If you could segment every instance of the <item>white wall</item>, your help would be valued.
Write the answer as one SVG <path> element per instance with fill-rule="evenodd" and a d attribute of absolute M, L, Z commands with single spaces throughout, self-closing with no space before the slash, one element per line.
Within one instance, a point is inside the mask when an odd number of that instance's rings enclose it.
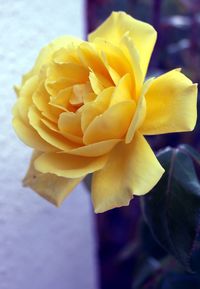
<path fill-rule="evenodd" d="M 13 85 L 19 83 L 23 73 L 30 69 L 40 48 L 47 43 L 58 36 L 65 34 L 69 34 L 81 37 L 84 32 L 84 5 L 83 0 L 75 0 L 71 1 L 63 0 L 35 0 L 31 1 L 21 0 L 0 0 L 0 124 L 0 239 L 0 289 L 77 289 L 81 288 L 92 289 L 97 288 L 96 281 L 95 247 L 93 218 L 89 195 L 81 185 L 71 194 L 60 209 L 55 208 L 30 190 L 21 187 L 21 180 L 27 168 L 31 150 L 18 140 L 11 127 L 11 108 L 15 101 L 15 95 L 12 88 Z"/>

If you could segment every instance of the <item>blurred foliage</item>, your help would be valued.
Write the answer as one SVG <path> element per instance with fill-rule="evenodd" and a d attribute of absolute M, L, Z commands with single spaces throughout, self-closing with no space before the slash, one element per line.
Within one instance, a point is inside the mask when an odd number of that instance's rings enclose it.
<path fill-rule="evenodd" d="M 138 199 L 136 197 L 130 206 L 112 210 L 103 214 L 97 215 L 97 224 L 99 240 L 99 252 L 101 289 L 108 289 L 113 288 L 118 289 L 171 289 L 200 288 L 200 278 L 198 274 L 185 273 L 172 256 L 162 249 L 154 239 L 151 233 L 142 218 Z M 87 16 L 88 32 L 94 30 L 113 11 L 123 10 L 138 19 L 151 23 L 158 32 L 158 38 L 149 68 L 149 75 L 158 75 L 174 68 L 181 67 L 184 73 L 195 82 L 200 83 L 200 0 L 87 0 Z M 194 131 L 189 133 L 171 134 L 147 138 L 156 151 L 167 146 L 175 147 L 182 143 L 190 144 L 200 152 L 200 121 L 198 116 L 197 126 Z M 200 254 L 197 249 L 192 257 L 193 266 L 200 265 Z M 196 245 L 199 249 L 200 236 L 196 236 Z M 200 102 L 198 102 L 198 110 L 200 113 Z"/>
<path fill-rule="evenodd" d="M 181 145 L 176 148 L 166 148 L 159 152 L 157 156 L 159 161 L 165 170 L 165 172 L 162 178 L 149 194 L 141 198 L 142 202 L 145 219 L 155 238 L 165 250 L 175 257 L 184 267 L 189 272 L 200 272 L 200 262 L 196 263 L 196 257 L 200 252 L 200 245 L 199 241 L 200 231 L 200 183 L 196 172 L 195 165 L 200 169 L 200 154 L 188 145 Z"/>

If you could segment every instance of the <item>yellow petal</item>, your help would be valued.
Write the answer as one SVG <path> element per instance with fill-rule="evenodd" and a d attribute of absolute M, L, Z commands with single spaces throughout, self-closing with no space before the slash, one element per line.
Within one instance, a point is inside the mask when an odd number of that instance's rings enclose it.
<path fill-rule="evenodd" d="M 81 122 L 81 114 L 77 112 L 78 113 L 68 112 L 64 112 L 60 115 L 59 119 L 58 124 L 59 129 L 64 136 L 67 134 L 71 134 L 79 137 L 82 138 Z"/>
<path fill-rule="evenodd" d="M 60 134 L 48 128 L 41 120 L 41 116 L 35 107 L 32 106 L 29 110 L 29 115 L 28 113 L 30 124 L 37 132 L 43 140 L 60 150 L 67 151 L 71 149 L 76 147 L 76 145 L 72 143 L 65 138 Z"/>
<path fill-rule="evenodd" d="M 88 94 L 91 93 L 93 93 L 92 90 L 91 86 L 89 82 L 82 84 L 77 84 L 73 86 L 73 93 L 71 98 L 70 99 L 70 103 L 73 105 L 78 105 L 78 106 L 83 104 L 84 103 L 84 99 L 86 99 Z"/>
<path fill-rule="evenodd" d="M 144 83 L 141 94 L 138 100 L 137 104 L 136 111 L 133 117 L 130 125 L 126 135 L 125 141 L 126 143 L 130 143 L 132 140 L 137 129 L 139 128 L 143 121 L 145 117 L 146 111 L 146 101 L 144 96 L 147 90 L 151 84 L 153 80 L 153 78 L 151 78 Z"/>
<path fill-rule="evenodd" d="M 143 82 L 144 82 L 145 74 L 142 70 L 140 60 L 138 51 L 137 51 L 133 41 L 132 40 L 128 32 L 123 37 L 121 43 L 121 48 L 129 61 L 130 64 L 132 69 L 132 73 L 134 78 L 134 95 L 135 99 L 138 99 L 139 94 L 140 95 Z"/>
<path fill-rule="evenodd" d="M 69 179 L 57 176 L 58 175 L 46 173 L 46 174 L 41 173 L 34 168 L 34 160 L 42 154 L 39 152 L 34 152 L 31 161 L 29 168 L 25 177 L 23 181 L 24 186 L 28 186 L 36 192 L 41 196 L 57 206 L 60 206 L 61 204 L 64 200 L 75 187 L 75 186 L 79 184 L 83 178 Z"/>
<path fill-rule="evenodd" d="M 42 151 L 48 152 L 53 151 L 57 151 L 57 148 L 51 145 L 44 141 L 32 127 L 28 124 L 26 124 L 18 117 L 19 118 L 14 118 L 12 124 L 15 131 L 19 138 L 27 145 L 35 149 Z"/>
<path fill-rule="evenodd" d="M 93 32 L 89 36 L 89 41 L 93 42 L 97 38 L 99 37 L 111 42 L 115 45 L 119 45 L 122 38 L 126 32 L 129 32 L 130 37 L 134 44 L 136 48 L 139 55 L 143 75 L 145 75 L 151 55 L 157 36 L 156 32 L 152 26 L 144 22 L 139 21 L 133 18 L 129 15 L 124 12 L 113 12 L 102 25 L 101 25 Z"/>
<path fill-rule="evenodd" d="M 59 108 L 64 111 L 75 111 L 75 109 L 71 104 L 69 101 L 72 96 L 73 92 L 73 87 L 68 87 L 64 89 L 63 89 L 55 96 L 50 97 L 50 102 L 48 103 L 52 106 Z"/>
<path fill-rule="evenodd" d="M 90 72 L 89 76 L 90 84 L 94 92 L 94 93 L 98 95 L 100 93 L 106 88 L 111 87 L 109 86 L 113 86 L 113 83 L 109 81 L 110 80 L 106 78 L 102 75 L 92 71 L 93 72 Z"/>
<path fill-rule="evenodd" d="M 38 87 L 34 93 L 32 98 L 33 100 L 33 102 L 38 110 L 41 111 L 44 116 L 55 123 L 57 123 L 58 119 L 58 116 L 61 111 L 60 109 L 53 107 L 50 104 L 49 106 L 50 97 L 44 85 L 44 83 L 41 83 Z"/>
<path fill-rule="evenodd" d="M 43 173 L 52 173 L 62 177 L 73 178 L 79 178 L 84 176 L 88 174 L 103 168 L 107 160 L 107 155 L 106 155 L 99 157 L 84 157 L 66 154 L 64 153 L 45 153 L 35 160 L 34 164 L 36 169 L 37 170 Z"/>
<path fill-rule="evenodd" d="M 187 77 L 177 70 L 173 70 L 167 73 L 166 73 L 155 79 L 146 94 L 146 100 L 147 108 L 145 121 L 140 129 L 142 133 L 147 135 L 156 134 L 169 133 L 174 132 L 189 131 L 193 130 L 196 123 L 197 115 L 197 85 L 192 83 Z"/>
<path fill-rule="evenodd" d="M 131 85 L 131 79 L 130 74 L 125 74 L 120 80 L 114 91 L 110 104 L 110 106 L 111 106 L 124 101 L 134 99 L 133 94 L 132 96 Z"/>
<path fill-rule="evenodd" d="M 81 41 L 78 41 L 78 43 L 74 43 L 73 39 L 68 43 L 67 47 L 63 47 L 55 51 L 52 58 L 53 58 L 53 61 L 58 64 L 62 64 L 71 62 L 72 63 L 81 64 L 81 62 L 78 55 L 77 51 L 79 44 L 80 46 Z"/>
<path fill-rule="evenodd" d="M 47 91 L 50 95 L 51 96 L 57 96 L 57 95 L 60 91 L 72 86 L 72 85 L 76 84 L 76 79 L 62 78 L 58 78 L 60 79 L 49 81 L 51 80 L 46 79 L 45 83 L 45 87 Z"/>
<path fill-rule="evenodd" d="M 130 64 L 120 48 L 121 48 L 119 45 L 117 46 L 108 41 L 104 41 L 106 40 L 101 38 L 96 38 L 94 44 L 101 57 L 102 61 L 107 69 L 109 73 L 115 84 L 117 84 L 117 79 L 121 77 L 127 73 L 131 73 L 131 68 Z"/>
<path fill-rule="evenodd" d="M 37 88 L 38 84 L 38 76 L 34 76 L 32 77 L 26 81 L 20 90 L 19 95 L 19 97 L 17 101 L 18 110 L 21 117 L 25 122 L 28 122 L 28 116 L 27 116 L 30 105 L 32 105 L 33 101 L 33 99 L 32 98 L 34 93 Z"/>
<path fill-rule="evenodd" d="M 112 139 L 119 139 L 124 137 L 130 124 L 135 111 L 135 102 L 131 100 L 129 101 L 125 101 L 117 104 L 111 107 L 107 110 L 101 115 L 98 115 L 90 124 L 87 128 L 84 134 L 83 140 L 85 144 L 89 144 L 105 140 Z"/>
<path fill-rule="evenodd" d="M 109 74 L 104 64 L 98 54 L 95 47 L 92 43 L 84 42 L 79 46 L 78 53 L 83 65 L 88 68 L 90 68 L 91 71 L 94 71 L 102 75 L 106 78 L 109 78 Z"/>
<path fill-rule="evenodd" d="M 102 59 L 104 63 L 104 64 L 107 69 L 114 84 L 117 85 L 120 79 L 120 76 L 118 72 L 112 68 L 109 64 L 106 56 L 104 52 L 102 52 Z"/>
<path fill-rule="evenodd" d="M 53 55 L 55 51 L 59 50 L 61 48 L 68 48 L 73 46 L 74 47 L 78 46 L 82 41 L 77 38 L 69 36 L 61 36 L 52 41 L 52 42 L 43 48 L 40 52 L 37 58 L 34 66 L 32 70 L 23 76 L 23 79 L 22 84 L 28 79 L 32 76 L 39 73 L 39 72 L 43 65 L 44 66 L 50 63 L 52 59 L 52 55 Z"/>
<path fill-rule="evenodd" d="M 94 101 L 96 97 L 96 94 L 92 92 L 88 93 L 88 94 L 83 96 L 84 104 L 90 102 Z"/>
<path fill-rule="evenodd" d="M 50 121 L 50 120 L 43 118 L 41 118 L 41 122 L 45 124 L 46 126 L 47 127 L 51 130 L 56 132 L 59 133 L 60 133 L 59 128 L 58 130 L 58 125 L 53 122 Z"/>
<path fill-rule="evenodd" d="M 55 81 L 62 78 L 66 78 L 73 81 L 75 80 L 76 83 L 85 83 L 88 79 L 89 72 L 88 69 L 81 65 L 73 63 L 68 63 L 58 64 L 54 63 L 54 64 L 49 65 L 47 72 L 47 77 L 49 81 Z"/>
<path fill-rule="evenodd" d="M 136 133 L 132 142 L 127 145 L 123 143 L 118 144 L 112 151 L 104 168 L 93 174 L 92 185 L 92 197 L 95 210 L 96 213 L 104 212 L 113 208 L 128 205 L 134 194 L 135 195 L 142 195 L 147 193 L 154 187 L 161 177 L 164 171 L 159 163 L 150 147 L 142 135 Z"/>
<path fill-rule="evenodd" d="M 101 114 L 107 109 L 110 104 L 114 90 L 114 87 L 110 87 L 105 89 L 97 96 L 96 100 L 84 106 L 81 117 L 81 123 L 82 131 L 85 132 L 87 128 L 93 119 L 97 116 Z"/>
<path fill-rule="evenodd" d="M 116 144 L 120 142 L 122 140 L 118 139 L 114 139 L 114 140 L 101 141 L 101 142 L 96 143 L 80 147 L 76 149 L 72 149 L 69 153 L 75 155 L 91 157 L 95 157 L 100 156 L 106 154 L 112 150 Z"/>

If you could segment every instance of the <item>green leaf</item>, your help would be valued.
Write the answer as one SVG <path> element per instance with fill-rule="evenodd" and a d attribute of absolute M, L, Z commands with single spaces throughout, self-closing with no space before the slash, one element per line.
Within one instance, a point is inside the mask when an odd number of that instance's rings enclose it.
<path fill-rule="evenodd" d="M 189 271 L 200 271 L 199 258 L 197 263 L 196 256 L 200 256 L 200 183 L 197 176 L 195 168 L 196 164 L 200 166 L 200 154 L 188 145 L 182 145 L 177 148 L 167 148 L 159 152 L 158 158 L 165 171 L 164 175 L 159 182 L 149 194 L 142 198 L 142 205 L 145 218 L 148 225 L 155 238 L 160 244 L 165 249 L 181 262 L 184 267 Z"/>

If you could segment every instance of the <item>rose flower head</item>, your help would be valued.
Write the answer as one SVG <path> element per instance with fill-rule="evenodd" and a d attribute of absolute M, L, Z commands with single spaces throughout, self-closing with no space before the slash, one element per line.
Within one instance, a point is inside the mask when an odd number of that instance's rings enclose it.
<path fill-rule="evenodd" d="M 195 125 L 197 116 L 196 108 L 197 98 L 197 86 L 181 73 L 179 69 L 175 69 L 156 78 L 145 80 L 148 65 L 156 39 L 156 32 L 151 25 L 137 20 L 123 12 L 113 12 L 108 19 L 93 32 L 89 36 L 87 41 L 65 36 L 57 39 L 42 49 L 32 70 L 23 76 L 21 85 L 16 88 L 18 98 L 13 110 L 13 126 L 20 139 L 34 150 L 30 166 L 24 181 L 25 184 L 56 205 L 60 205 L 64 199 L 83 178 L 93 172 L 91 194 L 95 212 L 102 212 L 117 207 L 128 205 L 134 195 L 139 196 L 147 193 L 154 187 L 161 177 L 164 171 L 143 135 L 152 135 L 175 132 L 192 131 Z"/>

